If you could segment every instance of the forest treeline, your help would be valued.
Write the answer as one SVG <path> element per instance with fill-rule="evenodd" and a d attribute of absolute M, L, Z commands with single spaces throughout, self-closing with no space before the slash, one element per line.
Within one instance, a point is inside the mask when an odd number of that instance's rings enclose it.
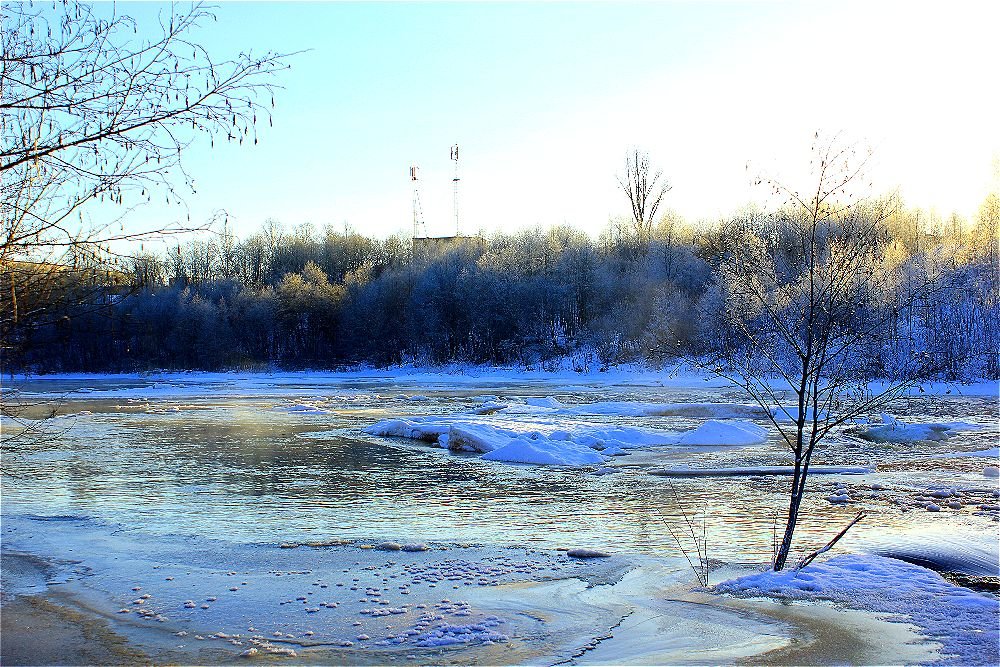
<path fill-rule="evenodd" d="M 611 223 L 597 240 L 569 225 L 453 240 L 372 239 L 353 231 L 300 225 L 288 230 L 273 220 L 242 241 L 225 232 L 183 242 L 164 255 L 141 254 L 98 281 L 100 290 L 53 317 L 22 321 L 8 336 L 5 363 L 7 371 L 139 371 L 157 369 L 331 368 L 360 363 L 379 365 L 461 362 L 534 366 L 568 359 L 582 371 L 628 361 L 658 362 L 681 355 L 705 357 L 724 347 L 731 335 L 724 270 L 728 252 L 748 234 L 780 234 L 780 218 L 792 213 L 749 210 L 717 223 L 692 225 L 669 213 L 643 234 L 624 222 Z M 1000 376 L 1000 301 L 998 297 L 997 238 L 1000 198 L 990 194 L 973 220 L 936 217 L 920 210 L 897 209 L 884 224 L 883 259 L 891 268 L 892 281 L 873 287 L 892 316 L 873 349 L 860 350 L 869 373 L 887 374 L 919 355 L 926 374 L 947 379 Z M 782 239 L 771 239 L 771 247 L 781 248 Z"/>

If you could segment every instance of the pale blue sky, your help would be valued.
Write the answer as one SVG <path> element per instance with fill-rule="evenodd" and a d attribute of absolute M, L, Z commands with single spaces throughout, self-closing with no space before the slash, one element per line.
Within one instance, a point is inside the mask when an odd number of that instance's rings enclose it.
<path fill-rule="evenodd" d="M 462 226 L 469 231 L 569 222 L 595 234 L 613 217 L 629 211 L 614 179 L 630 146 L 645 148 L 674 185 L 666 204 L 693 219 L 726 213 L 763 194 L 750 187 L 752 170 L 798 178 L 814 130 L 843 131 L 872 142 L 877 154 L 876 182 L 883 190 L 899 184 L 907 202 L 970 214 L 986 194 L 998 152 L 995 28 L 1000 19 L 995 3 L 691 2 L 636 3 L 226 3 L 217 8 L 218 21 L 191 35 L 219 58 L 240 50 L 310 51 L 295 57 L 278 94 L 273 128 L 262 132 L 259 146 L 201 146 L 188 155 L 187 166 L 198 182 L 198 194 L 186 198 L 196 223 L 220 207 L 229 211 L 240 236 L 253 231 L 269 216 L 287 224 L 349 224 L 376 237 L 411 229 L 410 163 L 421 165 L 424 209 L 431 234 L 452 231 L 450 144 L 462 145 Z M 168 223 L 179 211 L 153 208 L 135 213 L 144 225 Z M 119 11 L 145 18 L 156 15 L 157 3 L 119 5 Z"/>

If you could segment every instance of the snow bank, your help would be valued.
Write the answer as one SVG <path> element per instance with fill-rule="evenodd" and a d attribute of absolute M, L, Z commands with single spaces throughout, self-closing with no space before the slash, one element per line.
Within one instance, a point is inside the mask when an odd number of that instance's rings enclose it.
<path fill-rule="evenodd" d="M 997 599 L 951 584 L 930 569 L 893 559 L 870 555 L 842 555 L 820 564 L 813 564 L 799 571 L 767 572 L 724 582 L 715 587 L 715 591 L 745 597 L 764 596 L 795 600 L 828 600 L 853 608 L 889 614 L 914 625 L 926 636 L 942 644 L 942 652 L 948 664 L 1000 664 L 1000 634 L 997 622 L 1000 604 Z"/>
<path fill-rule="evenodd" d="M 744 421 L 723 421 L 709 420 L 696 428 L 683 434 L 679 440 L 679 444 L 687 446 L 746 446 L 758 444 L 765 442 L 768 434 L 767 430 L 753 423 Z"/>
<path fill-rule="evenodd" d="M 881 425 L 873 426 L 859 432 L 859 437 L 878 442 L 895 442 L 938 441 L 947 439 L 955 431 L 971 430 L 980 429 L 979 425 L 960 422 L 907 424 L 887 414 L 882 414 L 881 419 Z"/>

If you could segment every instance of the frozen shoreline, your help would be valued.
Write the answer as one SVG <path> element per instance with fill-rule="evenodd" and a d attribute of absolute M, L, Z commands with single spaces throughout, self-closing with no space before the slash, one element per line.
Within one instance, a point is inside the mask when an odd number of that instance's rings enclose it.
<path fill-rule="evenodd" d="M 151 536 L 70 517 L 5 517 L 4 564 L 19 563 L 26 567 L 5 567 L 5 610 L 16 615 L 7 622 L 63 619 L 54 630 L 65 635 L 41 639 L 16 634 L 7 650 L 31 651 L 32 641 L 50 651 L 59 645 L 95 655 L 130 654 L 132 662 L 213 664 L 246 657 L 328 664 L 379 664 L 403 658 L 412 663 L 459 664 L 553 664 L 572 659 L 579 664 L 671 664 L 681 661 L 723 663 L 752 658 L 767 661 L 771 651 L 793 663 L 817 652 L 885 663 L 905 655 L 910 662 L 933 660 L 933 647 L 901 625 L 888 623 L 866 612 L 803 607 L 796 611 L 766 600 L 738 600 L 693 589 L 686 567 L 670 560 L 625 555 L 593 560 L 572 560 L 563 553 L 498 546 L 433 545 L 429 551 L 408 552 L 373 549 L 374 541 L 328 546 L 224 545 L 205 540 Z M 441 644 L 385 641 L 385 635 L 405 636 L 403 630 L 429 616 Z M 405 599 L 407 612 L 373 617 L 365 608 L 393 608 Z M 310 611 L 318 597 L 337 597 L 340 605 Z M 91 642 L 73 640 L 74 626 L 90 626 Z M 214 600 L 187 610 L 182 599 Z M 406 576 L 409 594 L 401 598 L 398 583 Z M 474 583 L 453 578 L 474 570 Z M 393 600 L 385 606 L 374 602 L 382 596 Z M 150 608 L 145 617 L 134 610 Z"/>

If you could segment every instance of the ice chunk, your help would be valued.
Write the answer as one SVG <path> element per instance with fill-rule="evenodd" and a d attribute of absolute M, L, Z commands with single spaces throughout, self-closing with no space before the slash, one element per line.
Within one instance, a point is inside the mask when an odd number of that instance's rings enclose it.
<path fill-rule="evenodd" d="M 484 460 L 500 461 L 542 465 L 572 466 L 597 465 L 604 463 L 604 457 L 592 449 L 565 441 L 554 441 L 546 438 L 533 440 L 525 438 L 518 438 L 513 440 L 508 444 L 482 456 Z"/>
<path fill-rule="evenodd" d="M 977 425 L 960 422 L 911 424 L 905 423 L 887 414 L 882 414 L 881 419 L 881 425 L 873 426 L 858 432 L 860 437 L 877 442 L 898 442 L 935 441 L 947 439 L 953 431 L 972 430 L 981 428 Z"/>
<path fill-rule="evenodd" d="M 477 415 L 489 415 L 504 409 L 508 407 L 508 404 L 496 402 L 487 402 L 469 411 L 471 413 Z"/>
<path fill-rule="evenodd" d="M 768 433 L 764 428 L 750 422 L 740 421 L 725 421 L 709 420 L 696 428 L 681 435 L 678 444 L 689 446 L 721 446 L 725 445 L 740 446 L 759 444 L 766 441 Z"/>
<path fill-rule="evenodd" d="M 504 432 L 486 424 L 462 423 L 452 425 L 447 434 L 447 445 L 449 450 L 485 453 L 490 452 L 509 443 L 513 436 L 508 432 Z"/>
<path fill-rule="evenodd" d="M 417 417 L 412 419 L 393 419 L 380 421 L 363 429 L 365 433 L 379 436 L 400 437 L 420 440 L 428 442 L 437 442 L 440 435 L 448 433 L 451 425 L 445 422 Z"/>

